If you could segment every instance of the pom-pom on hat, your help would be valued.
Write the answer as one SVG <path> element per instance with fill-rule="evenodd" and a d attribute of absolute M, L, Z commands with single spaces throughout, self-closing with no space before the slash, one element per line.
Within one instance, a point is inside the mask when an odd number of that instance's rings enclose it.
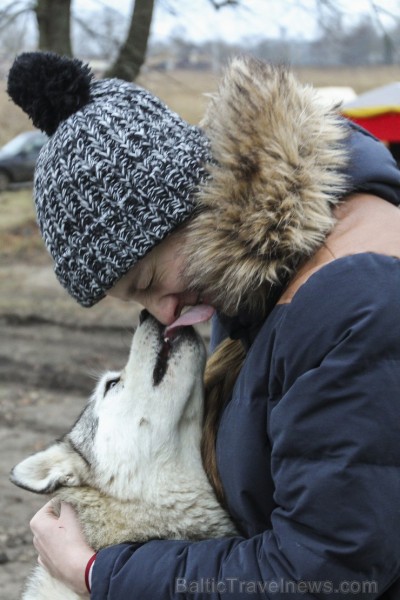
<path fill-rule="evenodd" d="M 8 75 L 8 94 L 30 117 L 35 125 L 50 136 L 40 153 L 35 170 L 34 193 L 38 223 L 45 243 L 54 260 L 56 276 L 70 294 L 83 306 L 93 306 L 141 258 L 178 226 L 190 217 L 195 208 L 195 191 L 207 177 L 206 163 L 211 160 L 209 142 L 200 129 L 187 123 L 146 90 L 118 79 L 93 80 L 89 67 L 78 60 L 43 52 L 31 52 L 17 57 Z"/>

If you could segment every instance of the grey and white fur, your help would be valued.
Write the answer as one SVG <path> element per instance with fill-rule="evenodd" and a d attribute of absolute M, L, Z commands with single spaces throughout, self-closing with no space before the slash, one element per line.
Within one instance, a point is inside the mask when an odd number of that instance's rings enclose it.
<path fill-rule="evenodd" d="M 163 327 L 146 312 L 134 334 L 128 362 L 122 372 L 107 372 L 100 380 L 87 405 L 69 433 L 46 449 L 23 460 L 11 471 L 11 479 L 16 485 L 40 494 L 54 494 L 54 502 L 67 501 L 75 508 L 88 543 L 96 550 L 122 542 L 144 542 L 150 539 L 184 539 L 195 540 L 236 535 L 235 527 L 228 515 L 218 502 L 203 469 L 200 450 L 203 416 L 203 373 L 205 361 L 205 349 L 200 337 L 192 328 L 181 329 L 167 344 L 163 338 Z M 22 595 L 24 600 L 78 600 L 78 596 L 52 577 L 40 566 L 36 566 Z"/>

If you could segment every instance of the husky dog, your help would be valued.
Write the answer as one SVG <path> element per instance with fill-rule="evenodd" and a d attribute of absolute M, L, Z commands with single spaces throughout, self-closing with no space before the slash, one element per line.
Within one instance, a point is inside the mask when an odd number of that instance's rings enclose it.
<path fill-rule="evenodd" d="M 100 380 L 88 403 L 69 433 L 48 448 L 25 459 L 11 470 L 11 481 L 22 488 L 41 494 L 55 494 L 56 500 L 70 502 L 76 510 L 88 543 L 96 550 L 121 542 L 142 542 L 154 538 L 195 540 L 233 535 L 237 532 L 230 518 L 217 501 L 203 468 L 200 449 L 203 418 L 203 373 L 205 362 L 205 350 L 202 341 L 192 327 L 178 328 L 168 340 L 164 339 L 164 327 L 146 312 L 142 311 L 139 325 L 134 335 L 128 361 L 122 372 L 108 372 Z M 48 574 L 40 565 L 33 572 L 23 596 L 24 600 L 78 600 L 78 596 Z"/>

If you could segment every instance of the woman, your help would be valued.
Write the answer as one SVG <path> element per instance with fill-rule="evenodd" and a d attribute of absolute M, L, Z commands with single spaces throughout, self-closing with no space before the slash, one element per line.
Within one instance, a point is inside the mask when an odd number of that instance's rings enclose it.
<path fill-rule="evenodd" d="M 77 82 L 83 67 L 59 62 L 53 54 L 20 56 L 9 75 L 9 92 L 51 136 L 36 168 L 35 195 L 39 223 L 61 282 L 82 305 L 90 306 L 107 294 L 140 303 L 170 329 L 208 319 L 215 310 L 212 347 L 220 343 L 208 365 L 208 417 L 205 429 L 205 458 L 210 477 L 222 483 L 219 492 L 242 533 L 236 538 L 191 543 L 184 541 L 152 541 L 142 545 L 123 544 L 100 551 L 95 557 L 84 541 L 71 508 L 65 505 L 58 520 L 46 505 L 31 523 L 40 562 L 77 592 L 85 593 L 85 570 L 90 580 L 92 598 L 241 598 L 251 594 L 258 598 L 377 598 L 394 600 L 400 593 L 400 407 L 399 403 L 400 377 L 400 211 L 400 175 L 390 154 L 375 138 L 348 123 L 320 103 L 312 90 L 299 84 L 290 73 L 247 58 L 233 61 L 206 113 L 202 131 L 187 125 L 145 91 L 115 80 Z"/>

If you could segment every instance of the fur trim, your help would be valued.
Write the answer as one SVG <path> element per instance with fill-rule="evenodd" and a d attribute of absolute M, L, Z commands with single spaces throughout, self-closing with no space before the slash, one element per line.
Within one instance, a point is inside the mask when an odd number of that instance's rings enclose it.
<path fill-rule="evenodd" d="M 187 274 L 195 289 L 209 296 L 214 304 L 229 316 L 243 307 L 253 312 L 259 309 L 272 285 L 282 285 L 301 262 L 316 251 L 334 225 L 332 209 L 345 190 L 345 179 L 339 170 L 345 165 L 346 157 L 343 141 L 347 134 L 347 129 L 334 107 L 328 108 L 319 101 L 313 88 L 300 84 L 286 68 L 272 66 L 250 58 L 238 58 L 231 63 L 217 93 L 211 99 L 202 126 L 210 140 L 215 163 L 209 166 L 210 178 L 198 193 L 198 212 L 188 228 L 188 247 L 190 255 Z"/>

